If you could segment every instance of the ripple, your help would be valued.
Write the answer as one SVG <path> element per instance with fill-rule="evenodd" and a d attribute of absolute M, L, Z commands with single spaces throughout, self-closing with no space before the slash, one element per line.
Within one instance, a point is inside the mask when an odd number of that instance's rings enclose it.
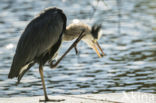
<path fill-rule="evenodd" d="M 37 14 L 43 9 L 50 6 L 55 6 L 59 7 L 63 9 L 67 15 L 68 19 L 68 24 L 75 20 L 80 20 L 91 25 L 95 23 L 102 23 L 102 35 L 99 42 L 104 51 L 106 55 L 102 58 L 98 58 L 95 52 L 85 44 L 81 42 L 77 45 L 80 52 L 80 54 L 76 56 L 73 49 L 61 62 L 57 68 L 52 70 L 45 66 L 44 69 L 44 74 L 46 85 L 48 90 L 48 94 L 76 94 L 99 93 L 109 93 L 127 91 L 136 91 L 156 93 L 156 69 L 155 71 L 156 63 L 155 65 L 156 57 L 156 47 L 155 30 L 156 26 L 154 20 L 156 19 L 155 6 L 156 2 L 154 0 L 150 0 L 145 2 L 139 0 L 134 2 L 133 1 L 123 0 L 122 2 L 121 31 L 120 35 L 117 32 L 117 22 L 118 18 L 116 14 L 117 12 L 115 0 L 110 1 L 106 1 L 107 5 L 111 8 L 107 8 L 100 5 L 99 6 L 93 18 L 90 18 L 92 14 L 95 1 L 91 4 L 89 0 L 83 1 L 66 0 L 60 1 L 55 0 L 51 1 L 47 1 L 38 0 L 38 2 L 31 0 L 23 1 L 25 0 L 2 0 L 0 3 L 0 9 L 1 13 L 0 18 L 0 75 L 0 87 L 1 97 L 25 96 L 34 96 L 43 95 L 43 93 L 40 76 L 38 72 L 38 65 L 36 65 L 27 72 L 18 86 L 16 84 L 17 79 L 9 79 L 7 78 L 10 67 L 17 43 L 20 36 L 26 26 L 33 18 Z M 63 43 L 61 49 L 60 47 L 59 56 L 63 54 L 72 42 L 67 43 Z"/>

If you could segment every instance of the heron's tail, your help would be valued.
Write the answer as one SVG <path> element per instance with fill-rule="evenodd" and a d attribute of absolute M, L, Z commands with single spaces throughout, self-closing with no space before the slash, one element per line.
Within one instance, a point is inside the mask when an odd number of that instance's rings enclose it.
<path fill-rule="evenodd" d="M 18 76 L 19 72 L 19 67 L 15 66 L 14 60 L 13 63 L 12 63 L 10 71 L 8 75 L 8 78 L 13 78 Z"/>
<path fill-rule="evenodd" d="M 15 69 L 12 63 L 11 69 L 9 73 L 8 78 L 11 78 L 18 77 L 17 85 L 18 83 L 19 85 L 20 81 L 24 75 L 24 74 L 36 63 L 32 62 L 30 63 L 29 63 L 19 69 L 18 68 L 17 66 Z"/>

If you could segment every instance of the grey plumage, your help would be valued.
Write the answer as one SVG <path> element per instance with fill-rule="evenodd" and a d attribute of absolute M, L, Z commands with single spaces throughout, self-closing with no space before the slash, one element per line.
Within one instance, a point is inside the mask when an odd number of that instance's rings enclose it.
<path fill-rule="evenodd" d="M 102 50 L 97 41 L 99 35 L 98 34 L 99 30 L 97 27 L 93 30 L 88 25 L 80 25 L 74 26 L 66 30 L 66 17 L 62 10 L 57 8 L 48 8 L 31 21 L 26 28 L 20 38 L 17 46 L 16 50 L 11 67 L 8 77 L 9 78 L 18 77 L 18 83 L 19 83 L 24 74 L 36 63 L 40 64 L 39 65 L 39 71 L 41 78 L 44 94 L 45 98 L 46 99 L 42 101 L 63 101 L 61 100 L 50 100 L 48 97 L 44 80 L 43 66 L 47 61 L 51 61 L 55 56 L 61 44 L 62 40 L 62 36 L 65 35 L 63 38 L 64 40 L 64 37 L 69 40 L 74 40 L 72 39 L 78 38 L 76 40 L 69 48 L 64 54 L 60 60 L 74 47 L 76 46 L 78 42 L 82 39 L 84 41 L 94 49 L 97 53 L 100 58 L 101 56 L 97 48 L 99 48 L 102 53 L 104 54 Z M 50 66 L 53 67 L 52 63 Z M 58 61 L 57 63 L 55 64 L 59 63 Z M 93 33 L 92 30 L 94 31 Z M 70 37 L 72 38 L 67 38 Z"/>
<path fill-rule="evenodd" d="M 100 37 L 101 36 L 99 32 L 101 28 L 101 25 L 94 24 L 91 28 L 89 25 L 88 25 L 81 22 L 77 22 L 79 23 L 73 23 L 67 26 L 65 33 L 64 31 L 63 40 L 66 41 L 70 41 L 78 37 L 80 33 L 84 30 L 84 33 L 85 35 L 82 40 L 85 41 L 85 39 L 91 40 L 96 39 L 98 40 Z"/>
<path fill-rule="evenodd" d="M 26 28 L 21 36 L 17 46 L 15 55 L 14 56 L 10 72 L 8 76 L 9 78 L 18 77 L 18 81 L 20 81 L 21 78 L 24 74 L 33 64 L 38 63 L 44 65 L 47 61 L 51 59 L 58 49 L 61 43 L 62 37 L 62 35 L 66 28 L 66 17 L 62 10 L 61 10 L 57 8 L 49 8 L 44 11 L 38 16 L 31 21 Z M 24 69 L 23 70 L 23 71 L 20 70 Z"/>
<path fill-rule="evenodd" d="M 70 41 L 77 38 L 82 31 L 84 30 L 84 34 L 89 35 L 87 34 L 91 35 L 91 29 L 88 25 L 81 22 L 77 22 L 79 23 L 73 23 L 67 26 L 65 33 L 64 31 L 63 40 L 66 41 Z"/>

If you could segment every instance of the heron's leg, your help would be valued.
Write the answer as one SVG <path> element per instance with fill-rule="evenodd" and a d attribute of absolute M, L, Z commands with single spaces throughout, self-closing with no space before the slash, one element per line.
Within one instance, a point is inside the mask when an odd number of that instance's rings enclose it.
<path fill-rule="evenodd" d="M 59 63 L 67 54 L 72 48 L 76 46 L 79 41 L 83 38 L 85 34 L 82 33 L 84 33 L 84 29 L 79 36 L 74 42 L 68 49 L 58 60 L 55 64 L 52 64 L 51 62 L 50 67 L 52 68 L 56 67 Z"/>
<path fill-rule="evenodd" d="M 60 99 L 56 100 L 54 99 L 49 99 L 46 91 L 45 81 L 44 81 L 43 68 L 41 64 L 39 67 L 39 70 L 42 82 L 44 92 L 45 100 L 40 100 L 40 102 L 44 102 L 48 101 L 55 102 L 60 102 L 66 100 L 64 99 Z"/>
<path fill-rule="evenodd" d="M 39 65 L 39 70 L 41 78 L 43 88 L 44 92 L 45 100 L 49 100 L 47 94 L 45 84 L 43 72 L 43 68 L 42 65 Z"/>

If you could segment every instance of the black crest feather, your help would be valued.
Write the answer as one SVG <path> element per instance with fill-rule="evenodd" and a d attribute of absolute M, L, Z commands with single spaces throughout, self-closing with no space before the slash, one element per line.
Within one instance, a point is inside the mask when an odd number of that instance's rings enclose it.
<path fill-rule="evenodd" d="M 101 24 L 94 24 L 92 27 L 91 32 L 94 38 L 98 39 L 98 32 L 99 32 L 101 28 Z"/>

